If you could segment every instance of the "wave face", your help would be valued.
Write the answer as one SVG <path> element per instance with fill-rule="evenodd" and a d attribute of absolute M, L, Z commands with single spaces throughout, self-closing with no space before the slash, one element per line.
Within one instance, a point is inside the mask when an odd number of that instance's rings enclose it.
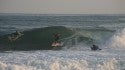
<path fill-rule="evenodd" d="M 49 50 L 53 48 L 51 45 L 54 40 L 53 34 L 54 35 L 56 33 L 62 34 L 61 35 L 60 41 L 63 43 L 63 48 L 66 49 L 72 48 L 79 45 L 79 46 L 83 48 L 87 46 L 93 46 L 91 45 L 96 44 L 100 45 L 105 43 L 105 40 L 109 38 L 114 32 L 115 31 L 108 30 L 104 29 L 106 30 L 94 29 L 80 29 L 72 28 L 72 29 L 61 26 L 54 26 L 50 27 L 40 28 L 30 30 L 28 31 L 24 31 L 23 33 L 24 35 L 15 41 L 11 42 L 8 38 L 8 36 L 11 34 L 5 35 L 0 37 L 0 45 L 4 47 L 1 47 L 2 50 L 6 49 L 7 50 L 35 50 Z M 78 48 L 77 46 L 76 48 Z"/>
<path fill-rule="evenodd" d="M 30 49 L 35 50 L 41 50 L 39 49 L 43 50 L 52 49 L 51 44 L 54 40 L 53 36 L 56 32 L 57 33 L 61 34 L 61 39 L 64 38 L 68 37 L 72 35 L 73 35 L 73 31 L 64 27 L 60 26 L 55 26 L 53 27 L 49 27 L 43 28 L 33 29 L 28 31 L 24 31 L 23 33 L 24 35 L 15 41 L 11 42 L 8 38 L 9 35 L 5 35 L 1 37 L 0 38 L 0 44 L 4 46 L 3 48 L 2 46 L 2 49 L 6 48 L 16 50 L 32 50 Z"/>
<path fill-rule="evenodd" d="M 107 41 L 108 39 L 114 35 L 115 31 L 104 29 L 103 30 L 99 29 L 78 29 L 80 28 L 76 29 L 75 28 L 71 30 L 75 31 L 75 34 L 69 38 L 63 41 L 67 43 L 65 43 L 66 45 L 64 47 L 65 50 L 68 49 L 74 50 L 72 49 L 77 50 L 87 50 L 85 49 L 89 48 L 94 44 L 98 45 L 102 48 L 104 48 L 104 46 L 103 46 Z"/>

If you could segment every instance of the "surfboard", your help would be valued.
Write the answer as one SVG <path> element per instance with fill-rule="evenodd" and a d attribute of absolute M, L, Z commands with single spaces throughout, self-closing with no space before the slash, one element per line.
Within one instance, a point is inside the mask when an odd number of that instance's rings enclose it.
<path fill-rule="evenodd" d="M 60 42 L 53 42 L 51 46 L 53 47 L 53 50 L 57 50 L 61 49 L 61 48 L 63 44 Z"/>
<path fill-rule="evenodd" d="M 9 37 L 8 35 L 8 39 L 11 41 L 15 41 L 19 38 L 23 36 L 25 34 L 21 34 L 16 36 L 12 36 L 12 33 Z"/>
<path fill-rule="evenodd" d="M 53 46 L 57 47 L 62 45 L 60 44 L 62 43 L 56 42 L 58 43 L 53 42 L 52 45 Z"/>

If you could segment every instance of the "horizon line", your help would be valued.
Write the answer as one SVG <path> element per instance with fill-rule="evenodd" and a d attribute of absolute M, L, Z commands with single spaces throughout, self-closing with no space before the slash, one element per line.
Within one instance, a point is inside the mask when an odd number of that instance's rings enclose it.
<path fill-rule="evenodd" d="M 96 14 L 98 13 L 94 14 L 92 13 L 88 14 L 82 13 L 84 14 L 79 13 L 81 14 L 75 13 L 74 14 L 72 13 L 68 14 L 68 13 L 63 14 L 65 13 L 56 13 L 58 14 L 54 13 L 0 13 L 0 15 L 7 15 L 5 14 L 12 15 L 125 15 L 125 14 L 120 13 L 118 14 L 105 14 L 101 13 L 103 14 L 100 13 Z"/>

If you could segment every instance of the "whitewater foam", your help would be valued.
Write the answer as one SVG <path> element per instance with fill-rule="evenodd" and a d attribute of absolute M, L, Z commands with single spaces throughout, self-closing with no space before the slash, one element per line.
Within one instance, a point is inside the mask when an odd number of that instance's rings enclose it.
<path fill-rule="evenodd" d="M 118 30 L 116 33 L 116 34 L 113 35 L 113 37 L 110 37 L 112 38 L 108 41 L 107 46 L 113 48 L 125 48 L 125 28 L 121 30 Z"/>
<path fill-rule="evenodd" d="M 38 70 L 34 67 L 22 65 L 9 64 L 0 62 L 0 70 Z"/>
<path fill-rule="evenodd" d="M 10 64 L 0 62 L 0 70 L 95 70 L 93 69 L 102 70 L 118 70 L 117 64 L 117 60 L 114 58 L 108 61 L 103 62 L 103 63 L 98 65 L 95 67 L 94 68 L 89 66 L 88 62 L 84 60 L 76 61 L 78 60 L 70 60 L 68 61 L 56 60 L 50 63 L 52 64 L 48 64 L 50 65 L 46 68 L 48 69 L 44 69 L 44 66 L 43 68 L 39 66 L 42 66 L 40 65 L 36 67 L 34 66 L 20 65 L 11 64 L 9 63 Z"/>
<path fill-rule="evenodd" d="M 118 70 L 117 63 L 118 63 L 116 59 L 114 58 L 111 59 L 111 60 L 104 62 L 103 63 L 98 65 L 98 69 L 96 70 Z"/>
<path fill-rule="evenodd" d="M 9 53 L 0 53 L 0 70 L 114 70 L 125 69 L 124 66 L 125 68 L 124 62 L 125 64 L 125 59 L 124 61 L 125 56 L 124 54 L 120 54 L 124 52 L 114 51 L 109 51 L 105 49 L 106 50 L 100 51 L 92 51 L 88 50 L 84 51 L 80 50 L 76 51 L 72 50 L 58 51 L 30 51 L 24 52 L 26 51 L 17 52 L 17 51 Z M 120 53 L 117 53 L 118 52 Z"/>
<path fill-rule="evenodd" d="M 87 61 L 83 60 L 79 61 L 73 60 L 65 61 L 61 61 L 57 60 L 53 62 L 50 66 L 50 70 L 88 70 L 90 68 L 87 68 L 88 64 L 87 65 Z"/>

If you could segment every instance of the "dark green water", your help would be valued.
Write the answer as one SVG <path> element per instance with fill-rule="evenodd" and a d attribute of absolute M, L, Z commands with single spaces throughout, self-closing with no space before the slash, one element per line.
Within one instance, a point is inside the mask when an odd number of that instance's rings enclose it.
<path fill-rule="evenodd" d="M 7 35 L 1 36 L 0 39 L 0 47 L 1 45 L 0 49 L 3 50 L 42 50 L 40 49 L 44 50 L 48 50 L 54 48 L 50 46 L 52 45 L 51 44 L 54 40 L 54 36 L 53 38 L 54 33 L 57 33 L 61 34 L 61 38 L 60 39 L 66 38 L 67 37 L 71 37 L 69 36 L 73 35 L 74 32 L 71 30 L 61 26 L 56 26 L 52 27 L 40 28 L 30 30 L 28 31 L 24 31 L 23 33 L 24 35 L 15 41 L 11 42 L 8 38 L 9 34 Z"/>

